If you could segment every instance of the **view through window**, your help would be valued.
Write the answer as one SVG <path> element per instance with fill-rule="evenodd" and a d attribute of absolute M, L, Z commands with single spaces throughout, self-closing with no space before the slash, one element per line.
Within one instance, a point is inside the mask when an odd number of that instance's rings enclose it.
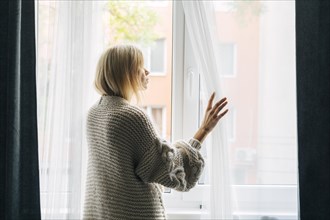
<path fill-rule="evenodd" d="M 229 101 L 229 112 L 226 116 L 228 141 L 230 152 L 230 159 L 232 174 L 239 206 L 236 212 L 274 216 L 281 219 L 296 219 L 298 211 L 297 180 L 297 133 L 295 52 L 295 1 L 214 1 L 215 9 L 217 36 L 219 47 L 221 86 L 223 94 Z M 199 184 L 208 184 L 208 174 L 202 176 Z M 201 101 L 201 118 L 207 103 Z M 206 97 L 202 82 L 201 97 Z"/>
<path fill-rule="evenodd" d="M 137 45 L 142 51 L 144 56 L 145 68 L 149 70 L 150 74 L 150 79 L 147 90 L 143 94 L 142 102 L 139 104 L 146 109 L 148 114 L 160 131 L 161 137 L 169 141 L 171 138 L 171 93 L 172 39 L 172 1 L 113 1 L 104 6 L 110 10 L 106 10 L 104 16 L 104 24 L 107 30 L 105 40 L 108 46 L 120 43 L 127 43 Z"/>
<path fill-rule="evenodd" d="M 86 145 L 86 138 L 84 134 L 84 114 L 79 111 L 89 108 L 99 97 L 92 85 L 95 76 L 97 53 L 112 45 L 124 43 L 133 44 L 139 47 L 144 54 L 145 66 L 150 72 L 150 77 L 148 88 L 143 94 L 140 107 L 144 108 L 154 123 L 161 137 L 169 141 L 171 140 L 171 114 L 172 18 L 172 1 L 166 1 L 45 1 L 36 1 L 36 21 L 38 33 L 37 38 L 38 72 L 37 76 L 39 153 L 41 185 L 42 209 L 43 218 L 79 218 L 82 200 L 83 188 L 81 176 L 85 176 L 83 167 L 87 162 L 83 149 Z M 88 98 L 92 93 L 97 95 L 90 100 Z M 57 109 L 61 105 L 61 110 Z"/>
<path fill-rule="evenodd" d="M 229 141 L 234 184 L 250 186 L 297 186 L 297 164 L 295 78 L 294 1 L 215 1 L 219 46 L 222 82 L 223 91 L 230 101 L 230 112 L 227 116 Z M 172 56 L 172 1 L 101 1 L 102 5 L 104 38 L 104 48 L 119 43 L 130 43 L 139 46 L 143 52 L 145 60 L 145 67 L 151 72 L 149 85 L 140 104 L 154 122 L 162 138 L 171 141 L 171 128 L 172 108 L 171 104 Z M 56 23 L 57 1 L 38 1 L 38 118 L 39 154 L 43 155 L 45 150 L 43 144 L 48 137 L 45 128 L 48 113 L 45 109 L 50 105 L 47 99 L 51 77 L 53 49 L 54 41 L 53 36 Z M 67 187 L 70 175 L 70 160 L 68 150 L 61 152 L 68 163 L 58 171 L 63 176 L 63 189 Z M 41 175 L 49 175 L 49 167 L 46 166 L 49 155 L 40 162 Z M 209 182 L 207 172 L 203 174 L 198 184 L 204 185 Z M 74 144 L 79 148 L 82 144 L 73 142 L 71 137 L 63 137 L 65 143 Z M 61 212 L 66 213 L 66 197 L 62 200 L 58 199 L 63 206 Z M 204 113 L 206 103 L 201 102 L 200 113 Z M 42 197 L 48 193 L 41 183 Z M 297 201 L 293 201 L 292 208 L 297 210 Z M 89 78 L 93 79 L 95 72 L 91 71 Z M 291 202 L 293 194 L 282 195 L 287 196 Z M 73 131 L 79 131 L 83 127 L 75 127 Z M 205 95 L 202 88 L 201 96 Z M 70 132 L 73 137 L 76 132 Z M 64 193 L 61 191 L 58 198 Z"/>

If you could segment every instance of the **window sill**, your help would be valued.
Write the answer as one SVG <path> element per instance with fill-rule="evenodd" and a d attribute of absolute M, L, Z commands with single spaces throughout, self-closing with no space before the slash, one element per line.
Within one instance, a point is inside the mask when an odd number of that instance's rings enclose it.
<path fill-rule="evenodd" d="M 296 213 L 287 213 L 265 212 L 234 212 L 234 216 L 233 219 L 246 220 L 251 220 L 266 219 L 270 217 L 275 219 L 278 220 L 297 220 L 298 218 Z M 170 219 L 209 219 L 211 218 L 207 216 L 207 212 L 203 211 L 199 209 L 176 209 L 172 208 L 166 210 L 167 218 Z"/>
<path fill-rule="evenodd" d="M 298 219 L 298 210 L 297 203 L 298 205 L 297 185 L 234 185 L 233 188 L 237 197 L 237 209 L 234 208 L 234 216 L 240 216 L 232 219 L 248 220 L 258 220 L 267 217 L 272 217 L 278 220 L 289 220 Z M 206 191 L 209 186 L 205 185 L 199 185 L 190 191 L 191 192 L 182 193 L 174 191 L 170 194 L 164 194 L 164 201 L 167 215 L 169 219 L 200 219 L 207 218 L 206 211 L 204 208 L 203 210 L 199 209 L 203 195 L 207 195 Z"/>
<path fill-rule="evenodd" d="M 180 209 L 172 208 L 170 209 L 166 209 L 166 214 L 168 219 L 201 219 L 201 217 L 202 211 L 199 209 Z"/>

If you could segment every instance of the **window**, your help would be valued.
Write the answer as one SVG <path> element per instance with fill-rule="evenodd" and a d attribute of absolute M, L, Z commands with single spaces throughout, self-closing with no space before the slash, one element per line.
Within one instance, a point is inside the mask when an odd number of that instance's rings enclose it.
<path fill-rule="evenodd" d="M 145 67 L 150 71 L 151 75 L 165 75 L 166 73 L 165 67 L 166 62 L 165 43 L 165 39 L 159 39 L 155 41 L 148 47 L 142 49 L 144 55 L 145 61 Z"/>
<path fill-rule="evenodd" d="M 81 178 L 73 175 L 82 174 L 81 159 L 84 163 L 86 157 L 74 157 L 84 146 L 82 115 L 75 114 L 86 105 L 97 101 L 89 97 L 94 90 L 92 84 L 95 66 L 87 66 L 86 60 L 97 60 L 98 56 L 93 50 L 97 42 L 101 42 L 103 49 L 113 43 L 132 43 L 144 46 L 145 67 L 151 71 L 151 81 L 143 99 L 142 106 L 153 120 L 161 136 L 168 140 L 188 139 L 196 131 L 203 116 L 206 104 L 201 102 L 205 92 L 202 87 L 202 81 L 193 56 L 192 47 L 184 22 L 184 15 L 180 1 L 141 2 L 131 1 L 111 1 L 111 7 L 140 7 L 140 11 L 151 16 L 158 15 L 156 20 L 151 19 L 152 27 L 148 26 L 149 22 L 142 24 L 138 22 L 127 23 L 109 12 L 105 1 L 102 6 L 103 22 L 96 22 L 106 34 L 101 37 L 97 34 L 85 37 L 80 33 L 91 33 L 89 26 L 85 27 L 80 13 L 91 7 L 77 8 L 89 4 L 95 4 L 102 1 L 87 1 L 83 2 L 69 1 L 38 1 L 38 87 L 38 113 L 40 154 L 48 154 L 40 163 L 41 177 L 45 177 L 55 170 L 56 176 L 41 183 L 41 197 L 45 198 L 52 194 L 58 205 L 56 210 L 58 214 L 55 218 L 79 217 L 79 207 L 71 205 L 80 202 Z M 219 30 L 220 74 L 223 81 L 222 87 L 232 106 L 226 118 L 230 140 L 231 163 L 235 183 L 233 187 L 236 192 L 239 208 L 234 212 L 246 219 L 259 219 L 263 216 L 271 216 L 280 219 L 297 219 L 297 176 L 295 103 L 294 12 L 294 1 L 217 1 L 217 26 Z M 197 186 L 189 192 L 184 193 L 168 190 L 164 197 L 165 207 L 170 218 L 199 218 L 201 201 L 210 181 L 208 172 L 204 172 L 201 177 Z M 67 46 L 73 46 L 68 53 L 60 53 L 71 56 L 64 60 L 68 65 L 61 66 L 63 70 L 68 70 L 56 84 L 52 82 L 54 75 L 54 50 L 60 48 L 55 33 L 55 25 L 59 25 L 56 33 Z M 57 155 L 64 160 L 63 164 L 53 159 L 55 167 L 50 166 L 47 159 L 52 158 L 60 146 L 62 151 Z M 70 13 L 58 16 L 58 3 L 69 4 Z M 43 183 L 62 180 L 59 188 L 51 191 Z M 50 141 L 57 141 L 54 135 L 62 140 L 50 150 L 43 147 Z M 70 112 L 63 111 L 67 117 L 63 119 L 57 104 L 62 103 Z M 125 30 L 114 29 L 116 22 L 128 24 Z M 145 37 L 152 38 L 151 43 L 146 45 L 140 42 Z M 67 26 L 63 29 L 57 21 L 60 17 Z M 210 158 L 204 147 L 202 153 L 206 161 Z M 145 29 L 139 33 L 130 31 L 130 28 Z M 66 89 L 51 90 L 62 84 Z M 42 213 L 54 208 L 43 206 Z M 51 118 L 48 114 L 56 114 L 61 119 Z M 48 99 L 49 94 L 54 95 L 54 103 Z M 68 123 L 64 130 L 58 125 Z M 71 66 L 71 60 L 78 61 Z M 210 145 L 208 138 L 204 145 Z M 172 29 L 174 39 L 172 47 Z M 85 45 L 94 45 L 90 49 Z M 64 36 L 62 32 L 71 33 Z M 71 17 L 74 11 L 76 17 Z M 172 27 L 172 14 L 174 21 Z M 111 15 L 113 20 L 109 23 Z"/>
<path fill-rule="evenodd" d="M 41 198 L 42 218 L 47 219 L 81 219 L 84 195 L 84 183 L 86 178 L 87 156 L 87 143 L 85 122 L 88 109 L 101 97 L 96 92 L 93 84 L 97 62 L 103 50 L 115 44 L 126 43 L 145 46 L 145 57 L 147 67 L 151 72 L 149 87 L 142 97 L 141 104 L 146 108 L 163 138 L 171 141 L 171 69 L 172 61 L 171 57 L 172 51 L 172 2 L 168 1 L 155 2 L 139 1 L 42 1 L 36 0 L 37 48 L 37 76 L 39 153 L 41 188 Z M 159 73 L 162 77 L 152 76 Z"/>
<path fill-rule="evenodd" d="M 230 113 L 226 116 L 232 172 L 234 180 L 233 188 L 236 192 L 238 208 L 234 210 L 234 214 L 244 219 L 264 219 L 271 217 L 278 219 L 298 219 L 297 172 L 296 111 L 295 92 L 295 17 L 294 2 L 289 1 L 216 1 L 217 9 L 216 13 L 220 58 L 220 73 L 223 93 L 230 101 Z M 182 10 L 182 6 L 176 4 L 174 9 L 174 44 L 173 59 L 174 63 L 173 87 L 174 95 L 173 135 L 187 138 L 196 130 L 198 126 L 193 119 L 201 120 L 205 109 L 200 100 L 205 94 L 194 58 L 191 43 L 185 28 L 184 19 L 177 11 Z M 177 207 L 190 207 L 190 215 L 196 211 L 201 203 L 203 192 L 208 186 L 208 172 L 201 176 L 198 184 L 192 191 L 176 196 L 181 199 L 182 203 L 176 203 L 166 196 L 165 200 Z M 183 65 L 177 61 L 184 57 Z M 182 91 L 182 97 L 176 97 Z M 183 212 L 177 211 L 177 216 Z M 205 155 L 206 162 L 209 155 Z M 184 89 L 179 90 L 182 84 Z M 180 72 L 184 73 L 179 77 Z M 181 23 L 176 23 L 181 19 Z"/>

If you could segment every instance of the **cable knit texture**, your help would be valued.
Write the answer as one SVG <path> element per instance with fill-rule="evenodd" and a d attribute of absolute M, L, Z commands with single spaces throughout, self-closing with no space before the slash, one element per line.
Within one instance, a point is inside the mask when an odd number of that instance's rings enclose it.
<path fill-rule="evenodd" d="M 200 142 L 193 138 L 187 141 L 181 140 L 171 143 L 161 139 L 155 130 L 150 119 L 143 110 L 136 106 L 132 105 L 125 99 L 115 96 L 102 96 L 96 104 L 89 109 L 87 121 L 88 163 L 83 219 L 167 219 L 162 200 L 162 191 L 160 186 L 165 186 L 180 191 L 188 191 L 195 186 L 204 167 L 204 160 L 199 151 L 201 147 Z"/>

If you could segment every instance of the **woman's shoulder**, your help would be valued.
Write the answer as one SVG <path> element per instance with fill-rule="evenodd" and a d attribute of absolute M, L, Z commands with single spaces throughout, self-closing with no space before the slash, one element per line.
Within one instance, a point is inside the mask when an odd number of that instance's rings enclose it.
<path fill-rule="evenodd" d="M 144 123 L 149 121 L 150 120 L 145 110 L 138 106 L 129 104 L 131 105 L 127 105 L 123 110 L 124 113 L 127 114 L 127 118 L 128 117 L 134 121 L 134 122 L 139 123 Z"/>
<path fill-rule="evenodd" d="M 121 116 L 122 124 L 129 127 L 129 130 L 133 133 L 141 138 L 142 136 L 145 138 L 150 136 L 154 136 L 155 133 L 154 126 L 151 119 L 149 117 L 145 111 L 145 110 L 135 105 L 130 104 L 122 108 Z"/>
<path fill-rule="evenodd" d="M 145 110 L 138 106 L 129 103 L 125 103 L 120 105 L 104 105 L 97 103 L 90 107 L 88 111 L 88 118 L 102 117 L 104 121 L 104 117 L 108 118 L 116 118 L 116 121 L 122 121 L 124 125 L 125 124 L 129 124 L 131 126 L 136 126 L 138 127 L 148 125 L 151 123 L 151 120 L 147 114 Z"/>

